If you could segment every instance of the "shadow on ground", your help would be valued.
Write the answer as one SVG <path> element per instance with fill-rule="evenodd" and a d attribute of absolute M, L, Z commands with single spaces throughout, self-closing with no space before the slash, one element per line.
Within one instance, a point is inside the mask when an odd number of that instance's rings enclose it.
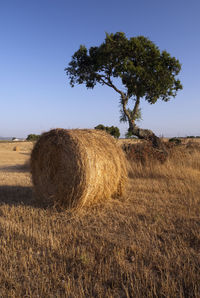
<path fill-rule="evenodd" d="M 38 208 L 46 209 L 48 206 L 44 205 L 46 204 L 41 203 L 37 200 L 36 200 L 34 192 L 32 187 L 21 186 L 17 186 L 3 185 L 4 186 L 0 186 L 0 205 L 7 204 L 11 206 L 17 206 L 19 205 L 30 206 Z"/>
<path fill-rule="evenodd" d="M 0 167 L 0 171 L 5 172 L 30 172 L 30 168 L 29 163 L 28 163 L 21 165 L 22 164 L 11 166 L 2 166 Z"/>

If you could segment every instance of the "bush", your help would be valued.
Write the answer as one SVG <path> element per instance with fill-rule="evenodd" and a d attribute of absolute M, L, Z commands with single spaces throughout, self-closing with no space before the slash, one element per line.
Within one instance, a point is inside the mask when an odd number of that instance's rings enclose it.
<path fill-rule="evenodd" d="M 120 131 L 118 127 L 110 126 L 112 127 L 105 126 L 101 124 L 99 124 L 99 125 L 94 128 L 96 129 L 103 130 L 110 134 L 111 135 L 116 138 L 119 138 L 120 134 Z"/>
<path fill-rule="evenodd" d="M 176 144 L 174 145 L 179 145 L 183 142 L 178 138 L 174 137 L 174 138 L 169 139 L 169 142 Z"/>
<path fill-rule="evenodd" d="M 40 135 L 33 134 L 29 134 L 26 139 L 28 141 L 37 141 L 39 139 Z"/>

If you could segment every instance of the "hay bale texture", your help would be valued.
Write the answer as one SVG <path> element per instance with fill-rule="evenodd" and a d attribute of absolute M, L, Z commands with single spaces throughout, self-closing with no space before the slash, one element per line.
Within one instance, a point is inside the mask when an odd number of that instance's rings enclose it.
<path fill-rule="evenodd" d="M 105 132 L 98 130 L 77 130 L 54 129 L 41 135 L 34 147 L 31 156 L 31 169 L 33 182 L 38 199 L 46 203 L 57 204 L 66 207 L 77 207 L 91 204 L 98 201 L 108 199 L 109 197 L 120 196 L 123 194 L 127 176 L 126 159 L 122 150 L 117 144 L 116 140 Z"/>

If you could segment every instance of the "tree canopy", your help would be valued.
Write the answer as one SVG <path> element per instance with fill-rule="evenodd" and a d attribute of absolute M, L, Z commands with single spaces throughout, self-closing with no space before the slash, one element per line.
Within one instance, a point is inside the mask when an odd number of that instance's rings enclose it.
<path fill-rule="evenodd" d="M 88 50 L 83 44 L 74 54 L 71 61 L 65 71 L 70 80 L 70 83 L 73 88 L 76 84 L 85 84 L 87 88 L 93 88 L 98 83 L 102 85 L 106 85 L 112 88 L 120 95 L 121 111 L 121 120 L 129 122 L 129 131 L 140 138 L 151 139 L 154 134 L 149 130 L 145 130 L 139 129 L 136 125 L 136 121 L 141 117 L 140 104 L 142 98 L 151 104 L 155 104 L 159 98 L 166 102 L 177 95 L 177 91 L 183 88 L 180 81 L 177 77 L 181 69 L 181 64 L 175 57 L 171 57 L 167 51 L 160 51 L 158 47 L 151 41 L 147 38 L 143 36 L 132 37 L 128 39 L 123 32 L 118 32 L 114 34 L 107 34 L 104 42 L 100 46 L 90 47 Z M 128 104 L 132 98 L 132 109 Z M 120 79 L 121 83 L 117 84 L 116 78 Z"/>

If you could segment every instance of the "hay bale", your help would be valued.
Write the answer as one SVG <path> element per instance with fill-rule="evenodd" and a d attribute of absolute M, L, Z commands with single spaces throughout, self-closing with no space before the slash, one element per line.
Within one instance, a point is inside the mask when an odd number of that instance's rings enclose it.
<path fill-rule="evenodd" d="M 19 146 L 15 146 L 13 149 L 13 151 L 19 152 L 20 150 Z"/>
<path fill-rule="evenodd" d="M 97 201 L 104 200 L 110 197 L 119 196 L 123 194 L 125 183 L 127 178 L 126 159 L 122 150 L 117 144 L 116 140 L 105 132 L 98 130 L 73 130 L 55 129 L 43 134 L 34 146 L 31 156 L 31 166 L 32 178 L 36 193 L 38 198 L 44 202 L 49 204 L 58 204 L 67 207 L 79 207 L 85 205 L 89 205 Z"/>

